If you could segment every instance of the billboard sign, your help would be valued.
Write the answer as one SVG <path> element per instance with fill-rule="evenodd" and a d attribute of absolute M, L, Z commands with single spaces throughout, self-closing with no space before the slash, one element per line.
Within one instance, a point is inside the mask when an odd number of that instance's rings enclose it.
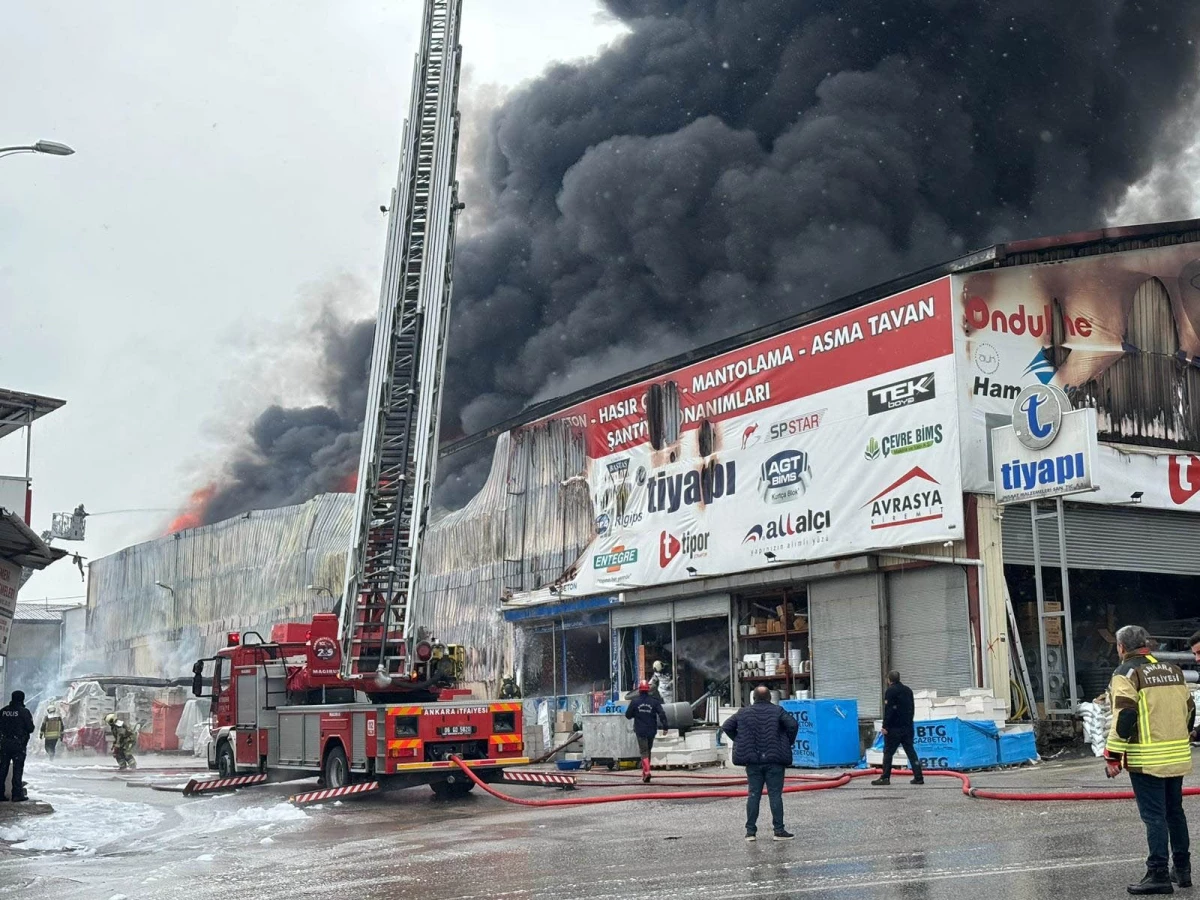
<path fill-rule="evenodd" d="M 1126 434 L 1173 449 L 1188 438 L 1188 413 L 1176 399 L 1180 391 L 1187 397 L 1200 360 L 1200 243 L 1105 254 L 1055 262 L 994 268 L 952 276 L 958 382 L 955 387 L 960 413 L 963 485 L 969 491 L 992 494 L 1002 455 L 990 443 L 994 429 L 1021 421 L 1014 414 L 1014 402 L 1027 387 L 1053 387 L 1076 398 L 1075 406 L 1096 405 L 1099 435 L 1118 444 Z M 1076 499 L 1102 503 L 1127 501 L 1131 490 L 1144 492 L 1144 505 L 1177 510 L 1166 490 L 1166 464 L 1151 451 L 1137 454 L 1102 443 L 1094 450 L 1095 479 L 1101 490 Z"/>
<path fill-rule="evenodd" d="M 1093 408 L 1063 412 L 1054 391 L 1038 386 L 1022 392 L 1014 407 L 1014 425 L 995 428 L 992 435 L 993 454 L 995 461 L 995 496 L 998 503 L 1007 504 L 1094 491 L 1096 487 L 1095 478 L 1096 414 Z"/>
<path fill-rule="evenodd" d="M 582 595 L 961 537 L 963 522 L 958 456 L 950 278 L 946 278 L 689 366 L 659 378 L 600 396 L 556 415 L 583 430 L 595 523 L 593 542 L 563 577 L 559 593 Z"/>
<path fill-rule="evenodd" d="M 16 611 L 17 593 L 21 583 L 22 567 L 5 560 L 0 560 L 0 657 L 7 656 L 8 643 L 11 624 Z"/>

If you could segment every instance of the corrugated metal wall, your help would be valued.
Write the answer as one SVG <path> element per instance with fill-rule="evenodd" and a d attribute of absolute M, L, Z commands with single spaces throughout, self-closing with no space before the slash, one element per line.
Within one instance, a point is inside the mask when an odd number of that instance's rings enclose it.
<path fill-rule="evenodd" d="M 307 590 L 309 584 L 340 594 L 353 517 L 353 496 L 328 493 L 299 506 L 260 511 L 124 549 L 91 564 L 88 589 L 89 643 L 114 674 L 187 675 L 194 660 L 220 648 L 228 631 L 258 630 L 265 638 L 275 622 L 303 620 L 332 606 L 330 595 Z M 466 507 L 442 517 L 429 527 L 422 553 L 422 572 L 414 605 L 414 620 L 442 641 L 464 643 L 469 649 L 467 680 L 491 685 L 514 665 L 512 628 L 501 621 L 498 606 L 503 592 L 533 590 L 557 579 L 580 555 L 592 536 L 593 511 L 584 470 L 586 461 L 581 434 L 559 421 L 498 438 L 489 480 Z M 155 585 L 156 580 L 172 587 L 174 593 Z"/>

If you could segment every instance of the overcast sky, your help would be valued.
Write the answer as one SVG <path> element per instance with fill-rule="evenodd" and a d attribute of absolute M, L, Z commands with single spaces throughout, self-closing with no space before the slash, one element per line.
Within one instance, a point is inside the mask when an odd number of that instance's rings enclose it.
<path fill-rule="evenodd" d="M 69 159 L 25 154 L 0 159 L 0 387 L 65 398 L 67 406 L 34 425 L 34 528 L 48 529 L 51 513 L 85 503 L 90 512 L 178 507 L 226 456 L 225 447 L 268 402 L 310 399 L 305 373 L 306 329 L 328 297 L 351 319 L 374 308 L 386 222 L 379 210 L 394 183 L 422 5 L 420 0 L 347 0 L 108 2 L 41 0 L 6 6 L 0 48 L 8 76 L 0 100 L 0 146 L 54 139 L 77 149 Z M 594 0 L 464 0 L 464 116 L 494 92 L 534 76 L 553 60 L 588 56 L 620 34 L 620 27 L 602 17 Z M 89 522 L 87 543 L 65 545 L 93 558 L 162 533 L 171 513 L 97 516 Z M 64 561 L 31 578 L 20 599 L 81 598 L 85 589 L 75 568 Z M 23 437 L 0 440 L 0 474 L 22 474 Z"/>

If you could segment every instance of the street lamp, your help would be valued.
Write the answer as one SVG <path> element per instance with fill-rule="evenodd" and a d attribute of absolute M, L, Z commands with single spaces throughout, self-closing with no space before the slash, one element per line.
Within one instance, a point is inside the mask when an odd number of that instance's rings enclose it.
<path fill-rule="evenodd" d="M 40 140 L 31 145 L 18 145 L 6 147 L 0 147 L 0 157 L 18 153 L 27 152 L 58 156 L 68 156 L 74 154 L 74 150 L 70 146 L 54 141 Z"/>

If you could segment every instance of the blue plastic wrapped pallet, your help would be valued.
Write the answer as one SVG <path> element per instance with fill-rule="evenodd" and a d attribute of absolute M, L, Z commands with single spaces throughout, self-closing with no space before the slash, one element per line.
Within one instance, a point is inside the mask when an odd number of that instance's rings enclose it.
<path fill-rule="evenodd" d="M 1038 759 L 1034 732 L 1030 729 L 1013 732 L 1007 730 L 1001 733 L 999 743 L 1000 762 L 1004 765 L 1012 765 Z"/>
<path fill-rule="evenodd" d="M 797 720 L 798 726 L 797 738 L 793 748 L 793 766 L 811 768 L 851 765 L 857 762 L 861 755 L 858 728 L 858 705 L 855 699 L 824 699 L 820 700 L 784 700 L 780 706 Z"/>
<path fill-rule="evenodd" d="M 963 770 L 995 766 L 1000 763 L 1000 734 L 994 721 L 973 721 L 954 718 L 941 720 L 918 721 L 914 723 L 914 748 L 924 768 Z M 883 750 L 883 735 L 877 735 L 872 749 Z M 908 765 L 902 750 L 898 754 L 895 765 Z"/>

